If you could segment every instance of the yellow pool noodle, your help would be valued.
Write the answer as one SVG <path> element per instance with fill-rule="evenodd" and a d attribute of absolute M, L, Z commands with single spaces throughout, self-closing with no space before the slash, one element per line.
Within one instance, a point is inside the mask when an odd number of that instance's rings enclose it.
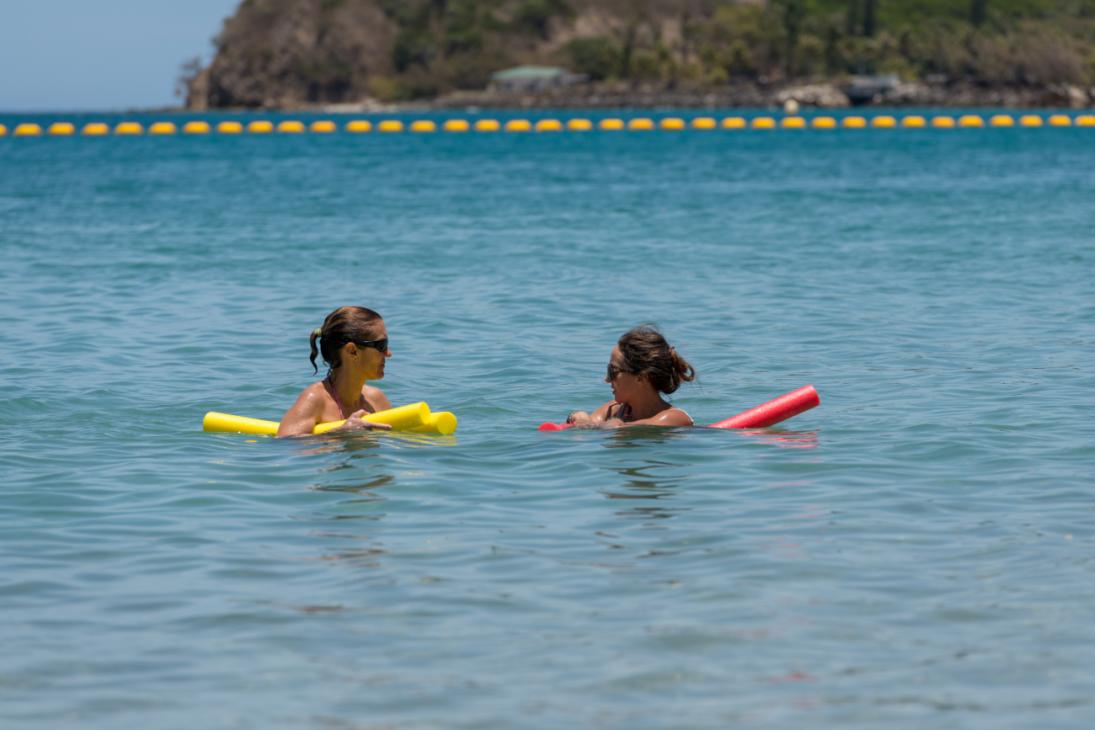
<path fill-rule="evenodd" d="M 365 415 L 365 420 L 390 425 L 394 431 L 408 431 L 446 435 L 453 433 L 457 425 L 456 417 L 444 411 L 433 415 L 424 401 Z M 279 426 L 278 422 L 233 415 L 211 411 L 205 414 L 203 421 L 203 430 L 207 432 L 240 433 L 255 435 L 275 435 Z M 321 434 L 344 425 L 345 420 L 317 424 L 313 430 L 313 434 Z"/>
<path fill-rule="evenodd" d="M 426 433 L 442 435 L 450 435 L 456 431 L 458 423 L 455 415 L 450 412 L 438 412 L 430 414 L 423 424 L 409 430 L 415 433 Z"/>
<path fill-rule="evenodd" d="M 275 435 L 279 424 L 278 422 L 252 418 L 211 411 L 206 413 L 203 419 L 203 431 L 213 433 L 240 433 L 254 435 Z"/>

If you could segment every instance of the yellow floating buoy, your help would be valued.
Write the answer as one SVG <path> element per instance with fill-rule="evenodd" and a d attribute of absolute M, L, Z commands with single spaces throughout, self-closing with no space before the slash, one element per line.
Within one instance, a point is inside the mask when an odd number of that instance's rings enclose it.
<path fill-rule="evenodd" d="M 1076 126 L 1083 127 L 1095 127 L 1095 115 L 1081 115 L 1076 118 L 1075 122 Z"/>
<path fill-rule="evenodd" d="M 715 130 L 718 126 L 717 120 L 711 117 L 697 117 L 692 120 L 691 125 L 693 129 L 702 130 Z"/>
<path fill-rule="evenodd" d="M 1063 114 L 1055 114 L 1050 116 L 1048 122 L 1050 126 L 1059 127 L 1067 127 L 1072 125 L 1072 120 L 1070 116 Z"/>
<path fill-rule="evenodd" d="M 911 115 L 903 118 L 902 121 L 902 126 L 906 128 L 922 128 L 926 126 L 926 120 L 923 116 L 917 115 Z"/>
<path fill-rule="evenodd" d="M 991 117 L 989 122 L 992 127 L 1010 127 L 1014 126 L 1014 120 L 1010 115 L 1004 114 L 996 114 Z"/>
<path fill-rule="evenodd" d="M 943 115 L 932 117 L 931 124 L 933 128 L 952 128 L 955 126 L 955 122 L 952 117 Z"/>
<path fill-rule="evenodd" d="M 284 120 L 277 123 L 276 132 L 284 134 L 300 134 L 305 132 L 305 127 L 302 121 L 296 120 Z"/>
<path fill-rule="evenodd" d="M 8 134 L 8 130 L 6 126 L 2 124 L 0 124 L 0 137 L 6 136 Z"/>
<path fill-rule="evenodd" d="M 660 121 L 659 125 L 662 130 L 669 131 L 680 131 L 686 129 L 686 123 L 682 118 L 670 117 L 669 118 L 665 118 Z"/>
<path fill-rule="evenodd" d="M 765 130 L 775 129 L 777 126 L 775 119 L 768 117 L 757 117 L 752 120 L 751 125 L 752 129 Z"/>
<path fill-rule="evenodd" d="M 184 124 L 183 129 L 183 134 L 208 134 L 211 130 L 209 123 L 201 120 L 193 120 Z"/>
<path fill-rule="evenodd" d="M 744 129 L 748 126 L 746 119 L 739 117 L 727 117 L 722 120 L 721 125 L 723 129 L 728 129 L 735 130 Z"/>
<path fill-rule="evenodd" d="M 655 129 L 655 124 L 653 120 L 649 118 L 640 117 L 629 120 L 627 127 L 629 131 L 650 131 Z"/>
<path fill-rule="evenodd" d="M 109 134 L 110 130 L 109 126 L 105 123 L 99 122 L 92 122 L 84 125 L 80 133 L 84 136 L 105 136 Z"/>
<path fill-rule="evenodd" d="M 474 128 L 476 132 L 485 133 L 492 133 L 499 132 L 501 128 L 500 122 L 498 120 L 490 119 L 484 119 L 475 121 Z"/>
<path fill-rule="evenodd" d="M 978 115 L 967 114 L 960 117 L 958 121 L 958 126 L 964 128 L 979 128 L 984 127 L 984 120 Z"/>
<path fill-rule="evenodd" d="M 114 131 L 115 135 L 124 136 L 131 136 L 144 134 L 142 125 L 136 122 L 121 122 L 115 126 Z"/>
<path fill-rule="evenodd" d="M 509 120 L 505 125 L 504 130 L 511 133 L 524 133 L 532 131 L 532 125 L 528 120 L 522 119 Z"/>
<path fill-rule="evenodd" d="M 268 134 L 274 132 L 274 126 L 272 122 L 267 120 L 256 120 L 251 122 L 247 126 L 247 131 L 252 134 Z"/>
<path fill-rule="evenodd" d="M 177 131 L 176 125 L 174 123 L 166 121 L 152 123 L 148 130 L 150 135 L 174 135 Z"/>
<path fill-rule="evenodd" d="M 1027 115 L 1023 115 L 1020 119 L 1020 125 L 1024 127 L 1040 127 L 1044 124 L 1042 118 L 1038 115 L 1029 114 Z"/>
<path fill-rule="evenodd" d="M 585 132 L 593 130 L 593 124 L 591 120 L 579 118 L 567 120 L 567 128 L 569 131 L 580 132 Z"/>
<path fill-rule="evenodd" d="M 469 131 L 470 127 L 469 123 L 465 120 L 461 119 L 449 119 L 444 122 L 442 127 L 443 131 L 453 133 L 465 133 Z"/>
<path fill-rule="evenodd" d="M 350 133 L 369 133 L 372 129 L 372 123 L 366 120 L 352 120 L 345 125 L 345 130 Z"/>
<path fill-rule="evenodd" d="M 857 129 L 867 128 L 867 120 L 861 116 L 848 116 L 843 118 L 842 125 L 844 128 Z"/>
<path fill-rule="evenodd" d="M 536 132 L 559 132 L 563 131 L 563 125 L 559 120 L 553 119 L 542 119 L 536 122 L 535 129 Z"/>
<path fill-rule="evenodd" d="M 14 130 L 13 135 L 17 137 L 41 136 L 42 130 L 41 126 L 35 123 L 19 123 Z"/>
<path fill-rule="evenodd" d="M 835 129 L 838 125 L 836 119 L 830 116 L 819 116 L 811 120 L 811 126 L 816 129 Z"/>
<path fill-rule="evenodd" d="M 607 118 L 600 121 L 599 128 L 604 131 L 620 131 L 625 129 L 625 123 L 622 119 L 614 118 Z"/>
<path fill-rule="evenodd" d="M 404 129 L 404 124 L 401 120 L 386 119 L 379 122 L 377 126 L 377 131 L 381 133 L 401 133 Z"/>
<path fill-rule="evenodd" d="M 72 136 L 75 132 L 75 128 L 73 124 L 68 122 L 54 122 L 48 129 L 48 134 L 52 136 Z"/>
<path fill-rule="evenodd" d="M 797 116 L 790 116 L 782 118 L 780 125 L 782 128 L 789 129 L 803 129 L 807 128 L 807 123 L 804 118 Z"/>
<path fill-rule="evenodd" d="M 885 115 L 881 115 L 872 118 L 871 123 L 873 128 L 883 128 L 888 129 L 897 127 L 897 121 L 893 116 Z"/>
<path fill-rule="evenodd" d="M 309 129 L 312 133 L 321 134 L 329 134 L 337 132 L 337 125 L 332 120 L 315 120 L 309 125 Z"/>
<path fill-rule="evenodd" d="M 410 126 L 410 131 L 413 133 L 434 133 L 437 129 L 436 123 L 431 120 L 414 120 Z"/>
<path fill-rule="evenodd" d="M 241 122 L 235 121 L 223 121 L 218 123 L 216 128 L 218 133 L 223 134 L 239 134 L 243 132 L 243 126 Z"/>

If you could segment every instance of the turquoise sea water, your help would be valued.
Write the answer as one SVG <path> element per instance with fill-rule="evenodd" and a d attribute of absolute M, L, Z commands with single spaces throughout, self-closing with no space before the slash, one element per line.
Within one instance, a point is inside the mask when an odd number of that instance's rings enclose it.
<path fill-rule="evenodd" d="M 361 728 L 1088 727 L 1095 718 L 1095 423 L 1095 130 L 1017 128 L 517 135 L 382 135 L 0 139 L 0 471 L 0 725 L 15 728 Z M 312 378 L 306 335 L 336 305 L 376 307 L 387 319 L 394 354 L 383 386 L 394 403 L 424 400 L 461 418 L 454 438 L 372 435 L 285 441 L 201 433 L 201 414 L 212 409 L 276 419 Z M 713 422 L 808 382 L 818 387 L 823 405 L 771 431 L 536 432 L 535 425 L 608 399 L 603 367 L 620 332 L 643 321 L 657 322 L 701 375 L 674 398 L 700 422 Z"/>

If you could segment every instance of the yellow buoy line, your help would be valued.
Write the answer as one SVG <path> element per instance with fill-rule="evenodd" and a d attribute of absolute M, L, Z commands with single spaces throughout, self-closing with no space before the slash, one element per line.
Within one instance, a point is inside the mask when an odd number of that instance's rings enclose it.
<path fill-rule="evenodd" d="M 929 116 L 913 114 L 900 117 L 884 114 L 869 117 L 857 115 L 838 116 L 730 116 L 719 118 L 713 116 L 652 118 L 648 117 L 585 119 L 475 119 L 416 120 L 382 119 L 377 121 L 354 119 L 341 123 L 327 119 L 308 122 L 294 119 L 274 120 L 226 120 L 214 123 L 202 119 L 179 123 L 164 120 L 143 124 L 137 121 L 89 122 L 79 126 L 72 122 L 60 121 L 44 124 L 21 121 L 10 128 L 0 122 L 0 137 L 82 136 L 93 137 L 113 136 L 234 135 L 246 134 L 255 135 L 332 134 L 340 131 L 353 134 L 377 133 L 381 134 L 486 133 L 544 133 L 606 131 L 629 131 L 633 132 L 703 130 L 762 130 L 849 129 L 984 128 L 1095 127 L 1095 114 L 1014 114 L 997 113 L 985 117 L 975 114 L 952 115 L 938 114 Z"/>

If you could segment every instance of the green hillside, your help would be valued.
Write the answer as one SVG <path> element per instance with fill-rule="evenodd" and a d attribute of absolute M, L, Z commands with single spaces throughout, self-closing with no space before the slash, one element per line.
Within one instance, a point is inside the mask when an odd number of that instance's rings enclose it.
<path fill-rule="evenodd" d="M 216 37 L 216 58 L 205 70 L 191 65 L 186 78 L 190 106 L 253 107 L 352 102 L 367 98 L 389 101 L 429 99 L 455 91 L 484 89 L 494 71 L 520 64 L 557 65 L 587 76 L 593 85 L 663 89 L 720 89 L 732 84 L 766 87 L 808 82 L 840 82 L 855 74 L 897 74 L 902 80 L 996 88 L 1078 87 L 1086 95 L 1095 83 L 1095 0 L 274 0 L 245 0 Z"/>

